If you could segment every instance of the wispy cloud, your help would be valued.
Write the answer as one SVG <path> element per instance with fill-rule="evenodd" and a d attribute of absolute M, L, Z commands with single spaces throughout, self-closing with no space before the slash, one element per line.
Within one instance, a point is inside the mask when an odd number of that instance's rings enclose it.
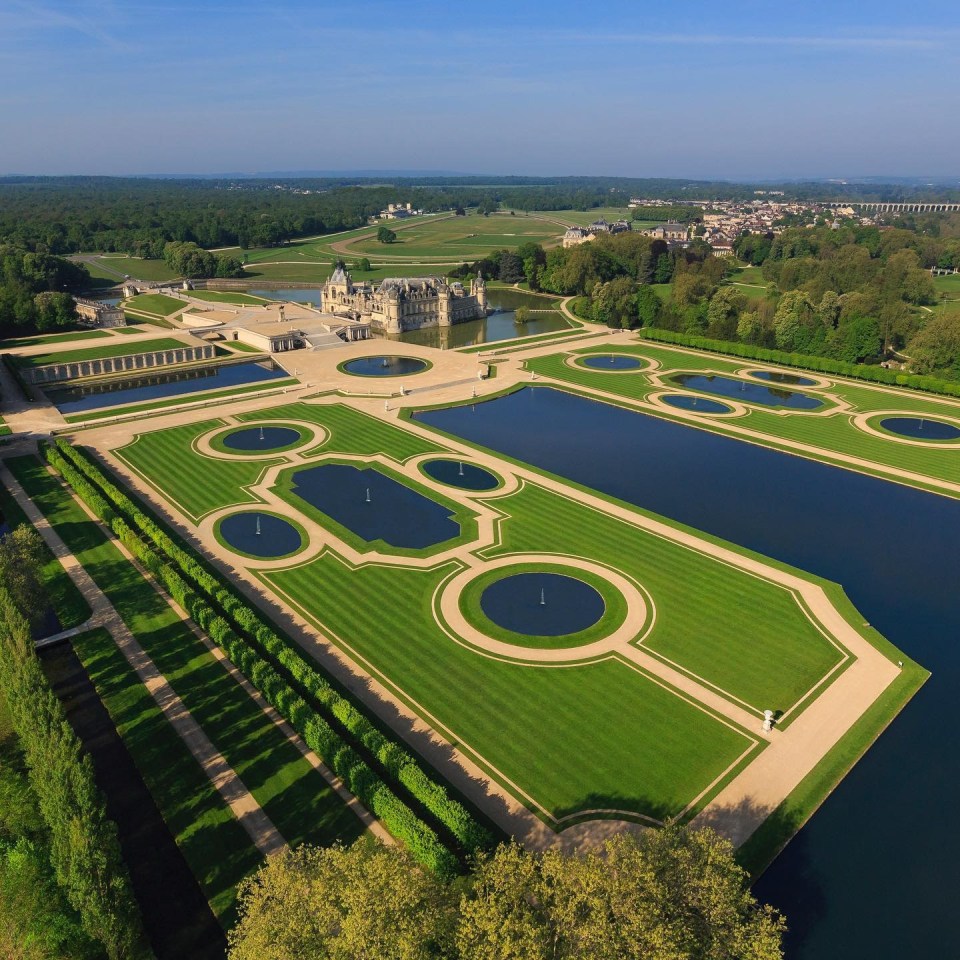
<path fill-rule="evenodd" d="M 115 51 L 129 51 L 133 46 L 122 37 L 123 29 L 119 21 L 122 17 L 122 8 L 118 9 L 111 2 L 93 2 L 80 4 L 72 13 L 47 4 L 12 0 L 11 6 L 4 11 L 0 11 L 0 31 L 9 41 L 29 34 L 41 40 L 44 33 L 52 30 L 76 33 Z"/>

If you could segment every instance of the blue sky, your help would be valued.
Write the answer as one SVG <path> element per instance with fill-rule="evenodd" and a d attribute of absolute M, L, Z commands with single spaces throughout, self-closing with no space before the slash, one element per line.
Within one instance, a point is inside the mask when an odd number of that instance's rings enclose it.
<path fill-rule="evenodd" d="M 960 18 L 955 2 L 699 2 L 669 3 L 488 0 L 478 5 L 446 2 L 301 2 L 86 0 L 67 2 L 0 0 L 0 173 L 87 174 L 366 169 L 419 169 L 495 173 L 757 178 L 880 175 L 960 175 Z"/>

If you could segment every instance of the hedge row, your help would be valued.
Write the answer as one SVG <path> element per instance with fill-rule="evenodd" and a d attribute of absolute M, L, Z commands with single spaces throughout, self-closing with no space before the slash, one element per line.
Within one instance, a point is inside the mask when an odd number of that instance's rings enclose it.
<path fill-rule="evenodd" d="M 56 447 L 48 447 L 47 458 L 95 513 L 110 526 L 118 538 L 223 651 L 274 708 L 299 732 L 306 742 L 342 778 L 348 787 L 424 864 L 446 875 L 457 868 L 457 859 L 432 828 L 402 801 L 328 720 L 320 716 L 289 681 L 251 642 L 236 631 L 229 621 L 186 578 L 136 533 L 105 497 L 75 466 L 78 462 L 98 473 L 97 467 L 59 440 Z M 231 619 L 260 622 L 231 595 Z M 310 681 L 322 692 L 330 686 L 304 663 L 311 674 L 301 686 L 307 688 Z M 160 535 L 167 537 L 142 511 L 140 517 Z M 297 666 L 293 655 L 277 659 L 289 671 L 288 663 Z M 207 578 L 214 579 L 192 559 L 191 563 Z M 113 493 L 129 500 L 107 481 Z M 380 752 L 390 761 L 389 749 Z M 68 462 L 62 453 L 69 453 L 72 462 Z M 270 631 L 279 647 L 279 638 Z M 181 555 L 187 552 L 175 547 Z"/>
<path fill-rule="evenodd" d="M 935 377 L 900 372 L 873 365 L 855 364 L 822 357 L 791 353 L 747 344 L 715 340 L 688 334 L 652 328 L 645 328 L 639 331 L 643 337 L 655 341 L 685 346 L 743 358 L 794 367 L 889 385 L 952 396 L 960 396 L 960 384 Z"/>
<path fill-rule="evenodd" d="M 67 720 L 62 706 L 49 685 L 36 656 L 29 623 L 8 590 L 0 584 L 0 686 L 27 764 L 30 785 L 37 800 L 41 816 L 49 830 L 49 854 L 56 881 L 79 916 L 84 932 L 101 943 L 108 957 L 118 960 L 144 955 L 139 912 L 121 853 L 115 824 L 107 817 L 104 800 L 97 787 L 92 762 Z"/>
<path fill-rule="evenodd" d="M 335 727 L 339 727 L 379 765 L 390 782 L 401 786 L 451 833 L 468 853 L 491 847 L 494 841 L 491 835 L 462 804 L 449 796 L 445 787 L 427 774 L 413 756 L 391 739 L 349 700 L 340 694 L 299 651 L 297 647 L 262 621 L 224 581 L 199 563 L 193 553 L 176 543 L 156 521 L 104 474 L 100 466 L 81 450 L 60 439 L 56 441 L 58 447 L 110 501 L 114 507 L 210 600 L 241 635 L 254 642 L 302 691 Z"/>

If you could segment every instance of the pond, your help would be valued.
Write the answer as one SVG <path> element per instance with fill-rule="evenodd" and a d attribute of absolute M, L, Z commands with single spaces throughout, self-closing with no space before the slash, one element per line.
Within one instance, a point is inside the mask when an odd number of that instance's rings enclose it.
<path fill-rule="evenodd" d="M 613 371 L 636 370 L 641 368 L 644 364 L 640 359 L 626 355 L 608 354 L 594 354 L 586 356 L 579 357 L 577 362 L 589 368 Z"/>
<path fill-rule="evenodd" d="M 788 919 L 787 956 L 794 960 L 960 956 L 960 925 L 950 922 L 960 884 L 960 831 L 953 829 L 949 799 L 960 780 L 960 752 L 952 745 L 960 683 L 960 604 L 957 599 L 957 572 L 960 568 L 960 502 L 940 496 L 548 388 L 528 388 L 499 399 L 470 406 L 419 413 L 418 420 L 797 567 L 841 583 L 866 620 L 934 674 L 754 887 L 757 896 L 784 909 Z"/>
<path fill-rule="evenodd" d="M 239 552 L 247 555 L 266 559 L 286 556 L 299 550 L 303 544 L 301 532 L 290 522 L 278 516 L 266 512 L 246 511 L 229 515 L 220 520 L 217 526 L 217 532 L 227 544 Z"/>
<path fill-rule="evenodd" d="M 371 356 L 353 359 L 342 364 L 340 368 L 345 372 L 352 375 L 366 377 L 391 377 L 412 375 L 426 370 L 429 365 L 426 361 L 418 358 L 399 356 Z"/>
<path fill-rule="evenodd" d="M 46 388 L 44 392 L 61 413 L 68 414 L 107 407 L 188 395 L 199 392 L 257 383 L 288 377 L 287 372 L 270 361 L 224 363 L 101 381 L 87 384 L 75 383 L 71 386 Z"/>
<path fill-rule="evenodd" d="M 706 398 L 685 394 L 672 394 L 662 396 L 663 402 L 676 408 L 703 413 L 729 413 L 734 409 L 726 404 Z"/>
<path fill-rule="evenodd" d="M 267 299 L 309 304 L 319 308 L 321 304 L 321 294 L 319 289 L 285 288 L 266 289 L 262 288 L 250 288 L 244 292 Z"/>
<path fill-rule="evenodd" d="M 445 328 L 433 327 L 409 332 L 390 339 L 439 348 L 453 348 L 543 334 L 570 328 L 570 324 L 555 307 L 559 299 L 542 297 L 521 291 L 498 288 L 488 288 L 488 307 L 495 311 L 485 318 L 453 325 Z M 515 309 L 521 305 L 534 312 L 529 312 L 527 323 L 515 324 Z"/>
<path fill-rule="evenodd" d="M 524 572 L 505 576 L 495 581 L 484 589 L 480 599 L 480 607 L 488 618 L 503 629 L 527 636 L 562 636 L 584 630 L 598 622 L 604 614 L 605 606 L 602 596 L 595 588 L 575 577 L 545 572 Z"/>
<path fill-rule="evenodd" d="M 960 438 L 960 429 L 955 425 L 929 418 L 907 417 L 890 417 L 880 420 L 880 427 L 902 436 L 917 439 L 933 441 L 948 441 Z"/>
<path fill-rule="evenodd" d="M 393 547 L 421 549 L 461 535 L 460 526 L 448 508 L 376 469 L 333 463 L 299 470 L 294 474 L 293 493 L 368 543 L 379 540 Z"/>
<path fill-rule="evenodd" d="M 226 448 L 240 452 L 265 452 L 288 447 L 297 443 L 301 438 L 301 432 L 296 429 L 287 427 L 265 426 L 242 428 L 223 435 L 221 441 Z"/>
<path fill-rule="evenodd" d="M 780 384 L 805 387 L 817 386 L 818 381 L 811 378 L 793 374 L 776 371 L 760 370 L 754 370 L 749 372 L 752 377 Z"/>
<path fill-rule="evenodd" d="M 823 406 L 823 400 L 819 397 L 793 391 L 769 387 L 743 380 L 714 375 L 692 374 L 679 374 L 668 378 L 673 383 L 688 389 L 701 391 L 735 399 L 745 402 L 796 409 L 815 409 Z"/>
<path fill-rule="evenodd" d="M 427 475 L 439 482 L 466 490 L 479 491 L 492 490 L 499 486 L 500 481 L 494 474 L 482 468 L 467 462 L 443 459 L 438 459 L 425 462 L 422 468 Z"/>

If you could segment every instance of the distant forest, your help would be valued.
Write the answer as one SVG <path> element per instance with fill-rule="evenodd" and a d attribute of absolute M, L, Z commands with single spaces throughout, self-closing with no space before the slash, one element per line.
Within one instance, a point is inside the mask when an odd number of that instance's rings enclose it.
<path fill-rule="evenodd" d="M 175 180 L 80 177 L 48 178 L 0 177 L 0 241 L 14 244 L 30 252 L 59 255 L 90 251 L 120 252 L 142 257 L 161 259 L 168 241 L 194 243 L 205 248 L 232 246 L 251 248 L 277 245 L 296 238 L 359 227 L 388 204 L 399 200 L 431 212 L 462 206 L 493 210 L 500 206 L 524 210 L 586 210 L 603 206 L 624 206 L 633 195 L 656 199 L 747 199 L 754 196 L 754 185 L 702 181 L 581 177 L 553 178 L 502 177 L 494 178 L 462 177 L 349 182 L 337 179 L 245 180 Z M 764 185 L 763 189 L 784 189 L 788 198 L 885 200 L 960 199 L 960 189 L 871 184 L 841 186 L 822 184 Z"/>

